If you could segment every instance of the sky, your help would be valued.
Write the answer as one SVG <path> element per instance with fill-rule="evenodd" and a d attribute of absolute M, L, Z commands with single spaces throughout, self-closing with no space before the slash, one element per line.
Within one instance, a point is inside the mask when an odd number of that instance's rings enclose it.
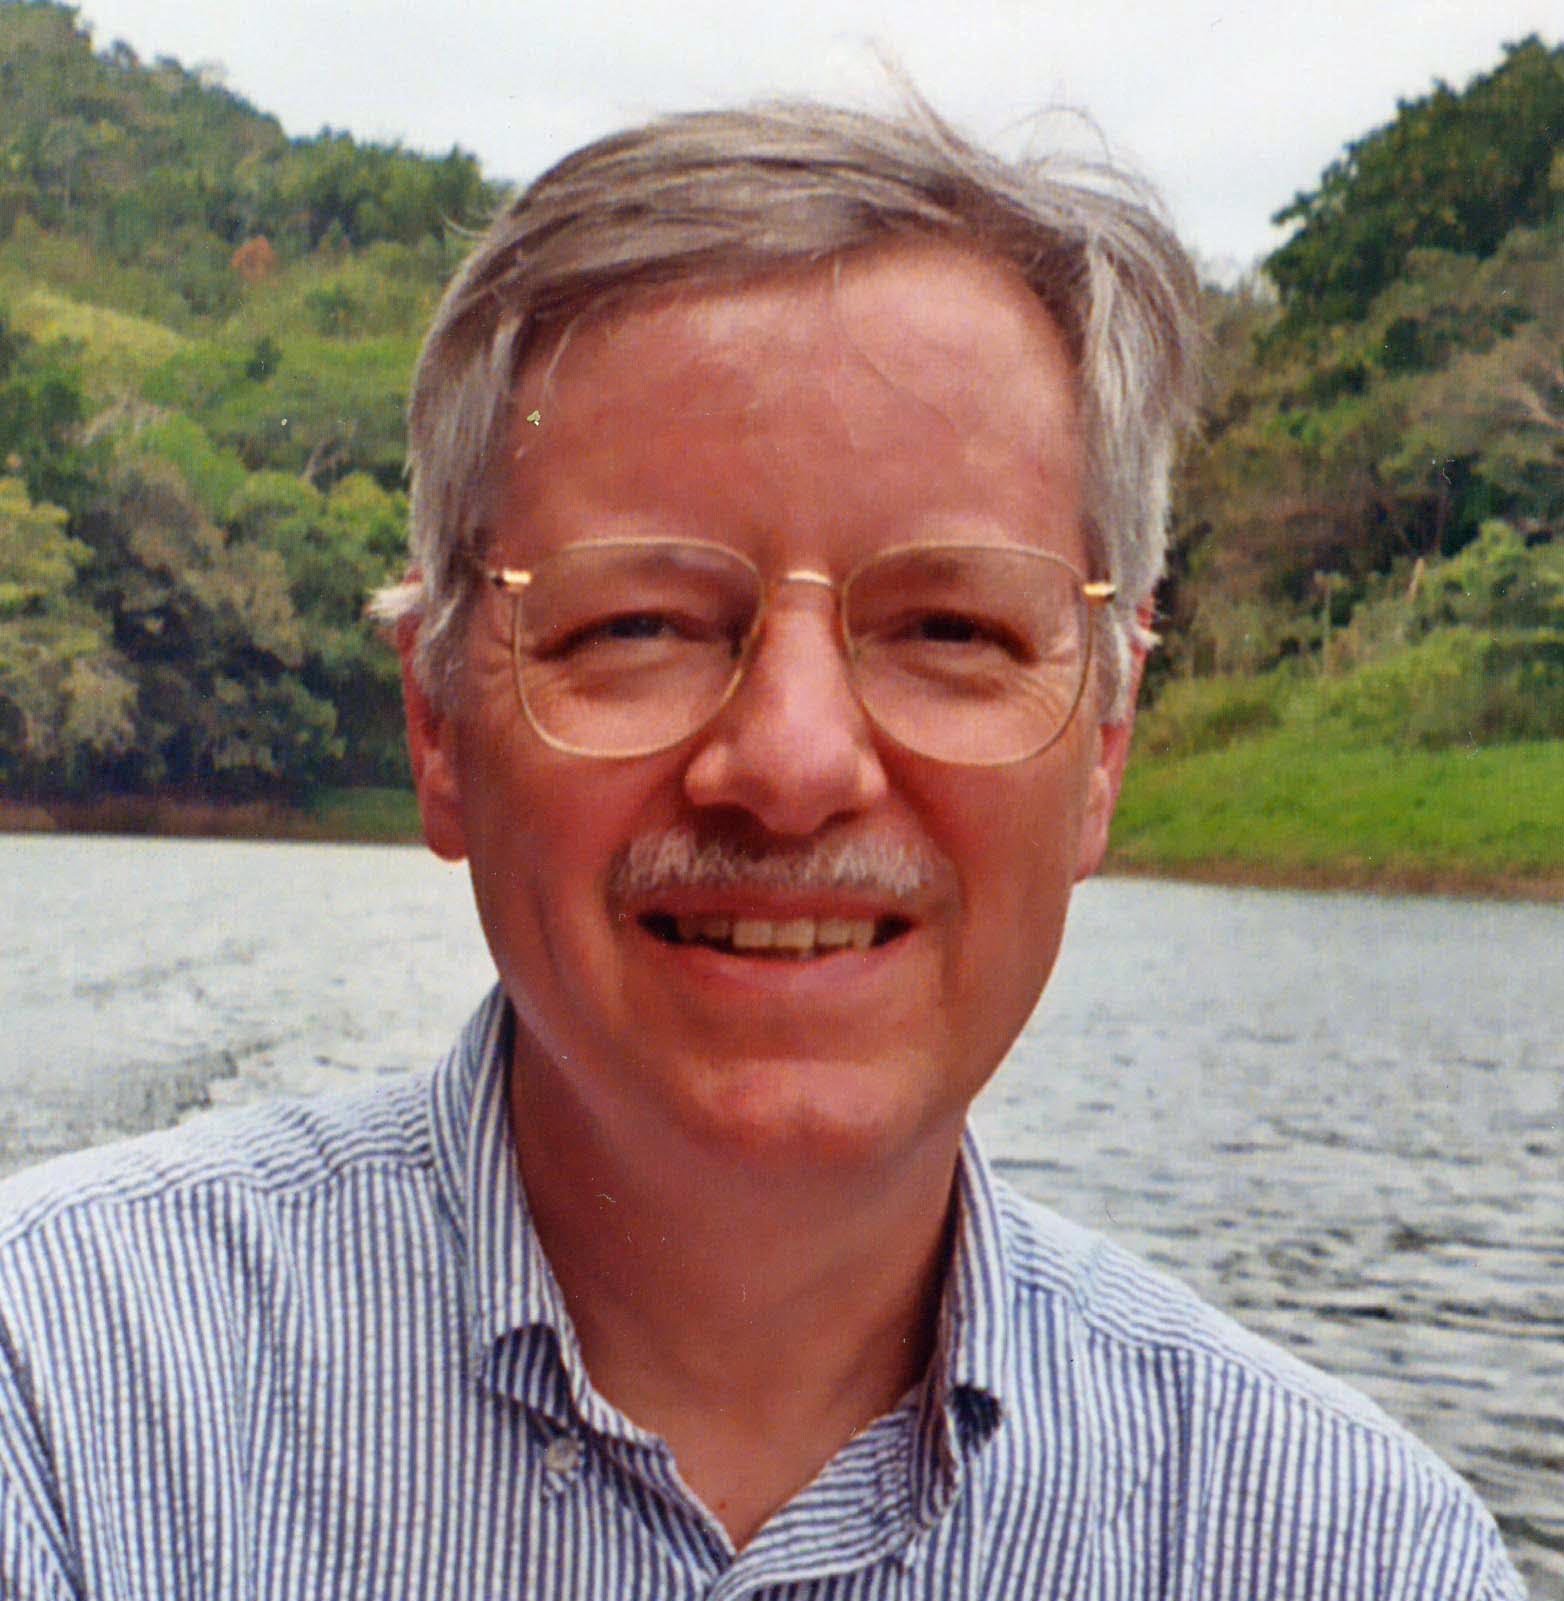
<path fill-rule="evenodd" d="M 738 103 L 775 94 L 804 94 L 878 107 L 892 102 L 879 51 L 895 59 L 939 110 L 980 140 L 1010 154 L 1062 140 L 1124 159 L 1161 188 L 1181 232 L 1211 273 L 1230 279 L 1284 239 L 1268 218 L 1316 180 L 1348 141 L 1391 119 L 1398 99 L 1415 98 L 1441 79 L 1457 87 L 1500 61 L 1502 45 L 1536 31 L 1551 45 L 1564 39 L 1559 0 L 1125 0 L 684 0 L 449 0 L 417 6 L 409 0 L 81 0 L 80 16 L 101 49 L 122 38 L 144 59 L 170 54 L 186 66 L 215 65 L 227 86 L 301 136 L 327 126 L 437 154 L 457 145 L 479 156 L 488 176 L 523 181 L 587 140 L 659 112 Z"/>

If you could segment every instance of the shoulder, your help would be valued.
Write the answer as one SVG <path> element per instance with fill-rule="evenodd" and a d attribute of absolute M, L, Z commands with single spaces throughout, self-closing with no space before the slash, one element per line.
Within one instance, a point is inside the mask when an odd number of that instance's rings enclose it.
<path fill-rule="evenodd" d="M 1394 1429 L 1388 1417 L 1358 1392 L 1249 1331 L 1201 1299 L 1192 1289 L 1102 1236 L 1058 1217 L 1001 1183 L 997 1187 L 1012 1297 L 1023 1328 L 1035 1315 L 1066 1315 L 1080 1335 L 1125 1359 L 1227 1369 L 1233 1381 L 1250 1380 L 1334 1417 Z"/>
<path fill-rule="evenodd" d="M 1520 1595 L 1492 1518 L 1458 1475 L 1364 1395 L 1238 1325 L 1184 1286 L 1123 1249 L 1028 1202 L 1002 1184 L 997 1187 L 1012 1312 L 1012 1373 L 1048 1374 L 1047 1349 L 1062 1357 L 1066 1378 L 1043 1379 L 1068 1391 L 1068 1402 L 1017 1382 L 1018 1410 L 1035 1418 L 1073 1412 L 1075 1432 L 1105 1467 L 1104 1500 L 1116 1517 L 1140 1517 L 1148 1495 L 1169 1495 L 1183 1508 L 1182 1538 L 1204 1566 L 1230 1560 L 1235 1542 L 1252 1550 L 1275 1549 L 1284 1567 L 1305 1552 L 1417 1569 L 1429 1565 L 1426 1590 L 1408 1573 L 1407 1595 Z M 1436 1590 L 1436 1569 L 1463 1583 Z"/>
<path fill-rule="evenodd" d="M 351 1184 L 370 1172 L 412 1172 L 430 1165 L 427 1075 L 398 1077 L 356 1094 L 280 1101 L 198 1116 L 177 1127 L 54 1159 L 0 1180 L 0 1260 L 56 1234 L 81 1235 L 115 1228 L 115 1221 L 146 1213 L 225 1211 L 281 1206 Z"/>
<path fill-rule="evenodd" d="M 172 1550 L 199 1564 L 227 1561 L 242 1542 L 232 1531 L 253 1507 L 248 1491 L 258 1464 L 272 1463 L 299 1497 L 307 1494 L 324 1434 L 310 1437 L 306 1468 L 289 1478 L 299 1433 L 318 1428 L 325 1375 L 341 1419 L 356 1414 L 341 1396 L 395 1394 L 410 1352 L 444 1354 L 452 1278 L 431 1148 L 428 1079 L 385 1079 L 364 1093 L 266 1104 L 199 1117 L 173 1129 L 57 1159 L 0 1182 L 0 1553 L 9 1538 L 36 1542 L 46 1570 L 100 1575 Z"/>

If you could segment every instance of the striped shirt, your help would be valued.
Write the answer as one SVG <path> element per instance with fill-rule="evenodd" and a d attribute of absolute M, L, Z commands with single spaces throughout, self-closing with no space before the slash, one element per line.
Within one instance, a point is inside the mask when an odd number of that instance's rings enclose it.
<path fill-rule="evenodd" d="M 992 1175 L 972 1144 L 962 1153 L 952 1261 L 929 1380 L 897 1410 L 861 1433 L 740 1552 L 682 1482 L 667 1448 L 593 1390 L 555 1280 L 531 1226 L 506 1130 L 507 1009 L 495 994 L 432 1076 L 392 1080 L 362 1095 L 253 1108 L 40 1167 L 0 1185 L 0 1596 L 6 1601 L 182 1601 L 186 1599 L 679 1601 L 683 1598 L 987 1598 L 1497 1601 L 1523 1593 L 1489 1517 L 1458 1478 L 1363 1399 L 1249 1335 L 1115 1248 L 1025 1203 Z"/>

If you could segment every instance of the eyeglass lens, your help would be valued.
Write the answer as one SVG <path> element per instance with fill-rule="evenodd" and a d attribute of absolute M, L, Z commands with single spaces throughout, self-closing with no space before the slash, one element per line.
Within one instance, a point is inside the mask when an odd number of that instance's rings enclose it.
<path fill-rule="evenodd" d="M 1078 578 L 1068 566 L 1034 550 L 995 546 L 923 546 L 888 551 L 856 568 L 843 587 L 842 618 L 853 684 L 869 716 L 897 741 L 928 756 L 957 763 L 994 764 L 1020 759 L 1046 746 L 1068 723 L 1084 683 L 1088 623 Z M 626 541 L 568 546 L 539 565 L 516 598 L 514 650 L 518 691 L 539 734 L 562 748 L 586 754 L 627 756 L 665 749 L 694 733 L 722 707 L 741 675 L 763 606 L 764 586 L 756 568 L 733 551 L 696 543 Z"/>

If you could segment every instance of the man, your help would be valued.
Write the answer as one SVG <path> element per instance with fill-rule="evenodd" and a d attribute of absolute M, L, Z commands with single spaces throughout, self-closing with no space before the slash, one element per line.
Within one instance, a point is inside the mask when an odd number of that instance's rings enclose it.
<path fill-rule="evenodd" d="M 1031 1013 L 1055 959 L 1072 885 L 1099 865 L 1126 756 L 1144 615 L 1161 563 L 1168 459 L 1192 391 L 1192 273 L 1146 204 L 1106 174 L 1000 165 L 919 112 L 903 122 L 787 107 L 669 120 L 584 150 L 544 177 L 498 221 L 448 295 L 424 351 L 411 404 L 415 577 L 382 602 L 404 651 L 411 747 L 428 843 L 470 871 L 500 985 L 435 1075 L 342 1101 L 261 1109 L 83 1158 L 12 1184 L 0 1246 L 0 1591 L 30 1597 L 1069 1597 L 1487 1598 L 1521 1594 L 1490 1520 L 1451 1473 L 1358 1397 L 1263 1345 L 1109 1246 L 1019 1201 L 965 1138 L 966 1110 Z"/>

